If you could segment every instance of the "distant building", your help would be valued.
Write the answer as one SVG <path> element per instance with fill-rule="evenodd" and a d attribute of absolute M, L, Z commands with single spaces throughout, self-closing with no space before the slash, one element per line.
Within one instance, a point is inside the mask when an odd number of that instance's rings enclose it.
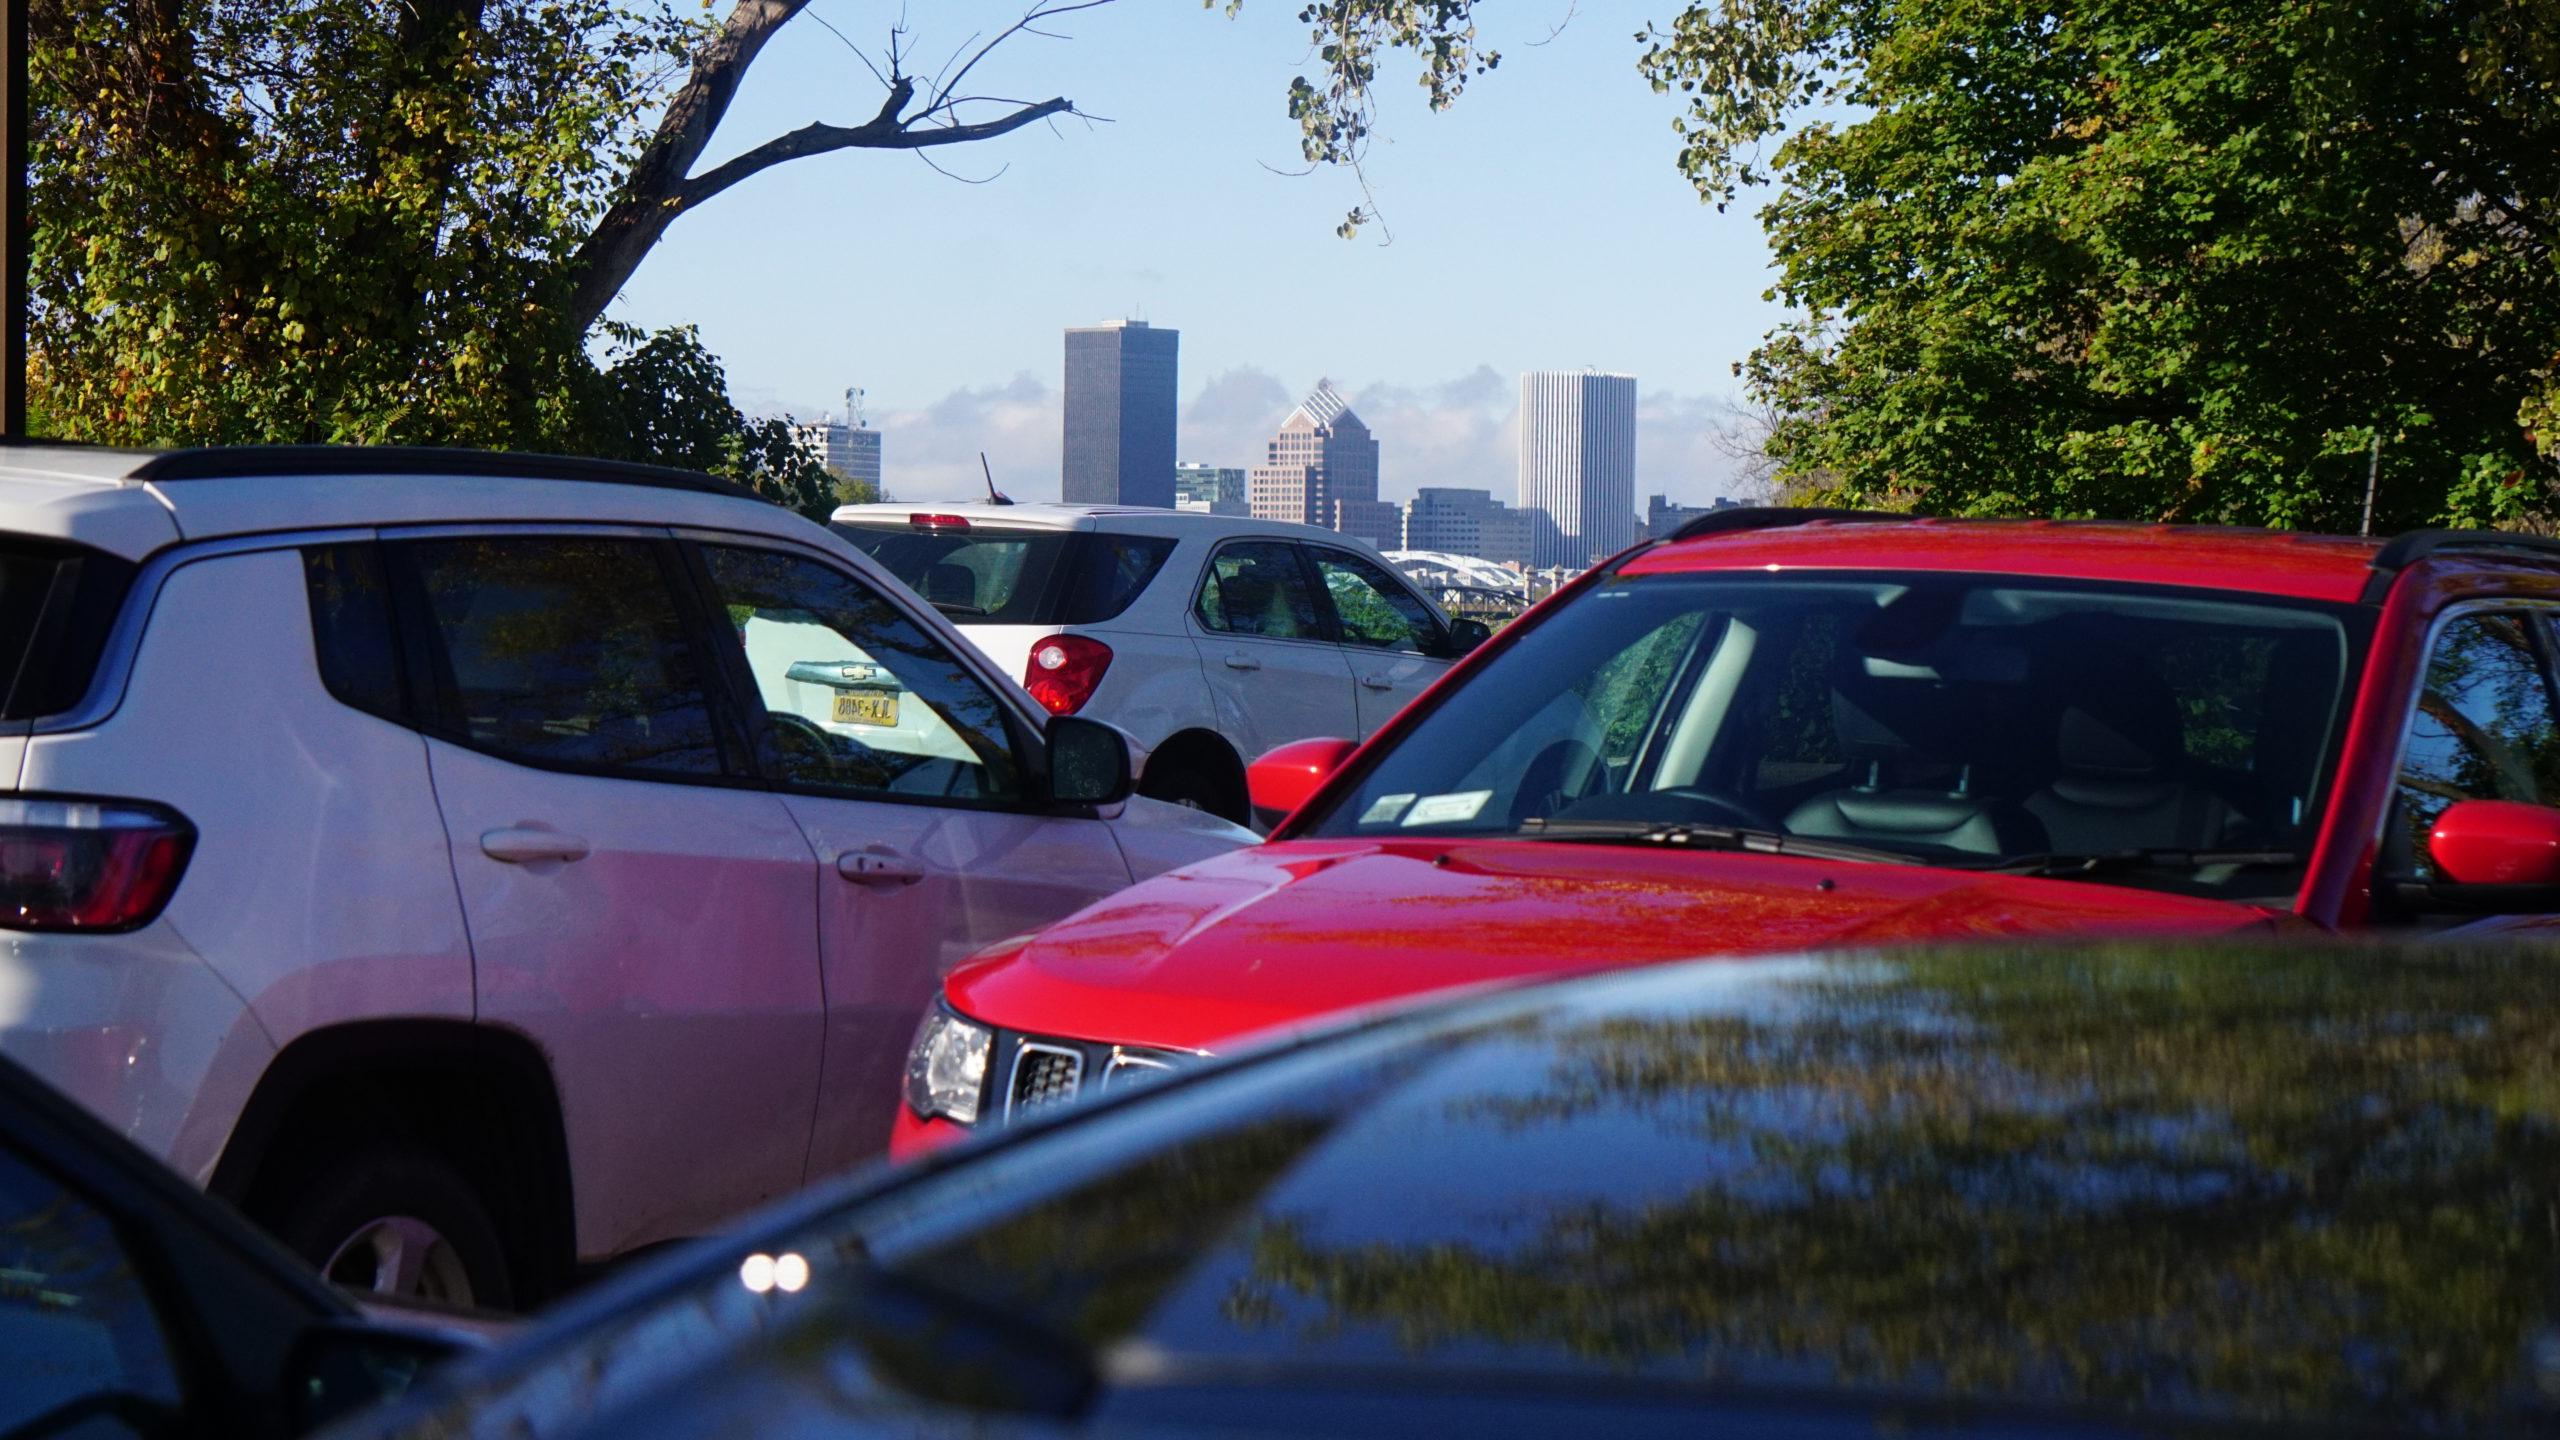
<path fill-rule="evenodd" d="M 866 426 L 830 421 L 794 425 L 793 432 L 799 442 L 818 454 L 824 467 L 837 478 L 839 498 L 848 501 L 886 498 L 882 486 L 882 433 Z"/>
<path fill-rule="evenodd" d="M 1067 329 L 1065 337 L 1062 497 L 1069 502 L 1173 507 L 1174 485 L 1179 332 L 1152 328 L 1142 321 L 1125 321 L 1097 327 Z"/>
<path fill-rule="evenodd" d="M 1334 530 L 1361 539 L 1383 551 L 1398 548 L 1401 542 L 1402 526 L 1402 509 L 1392 502 L 1377 500 L 1340 499 L 1335 501 Z"/>
<path fill-rule="evenodd" d="M 1644 538 L 1663 539 L 1691 520 L 1721 510 L 1739 508 L 1740 502 L 1724 497 L 1719 497 L 1706 506 L 1690 506 L 1670 503 L 1665 495 L 1650 496 L 1643 526 Z"/>
<path fill-rule="evenodd" d="M 1195 463 L 1183 463 L 1174 467 L 1176 508 L 1224 516 L 1244 517 L 1251 513 L 1246 499 L 1247 471 L 1242 468 L 1227 468 Z"/>
<path fill-rule="evenodd" d="M 1525 372 L 1521 378 L 1519 507 L 1547 519 L 1532 537 L 1532 562 L 1538 566 L 1585 567 L 1633 542 L 1635 535 L 1634 463 L 1636 383 L 1634 376 L 1585 372 Z"/>
<path fill-rule="evenodd" d="M 1329 381 L 1320 379 L 1315 389 L 1286 418 L 1268 446 L 1267 464 L 1253 467 L 1248 478 L 1248 502 L 1252 516 L 1343 529 L 1346 513 L 1359 534 L 1386 529 L 1391 536 L 1402 520 L 1383 518 L 1378 509 L 1379 445 Z"/>
<path fill-rule="evenodd" d="M 1496 562 L 1526 562 L 1530 552 L 1529 517 L 1497 500 L 1488 490 L 1424 486 L 1403 509 L 1402 549 L 1470 557 Z"/>

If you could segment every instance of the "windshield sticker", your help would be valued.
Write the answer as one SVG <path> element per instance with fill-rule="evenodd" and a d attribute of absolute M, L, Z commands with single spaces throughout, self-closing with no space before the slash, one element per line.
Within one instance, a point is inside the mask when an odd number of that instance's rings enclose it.
<path fill-rule="evenodd" d="M 1401 823 L 1407 827 L 1472 820 L 1480 812 L 1493 793 L 1490 789 L 1437 795 L 1424 798 L 1413 804 Z"/>
<path fill-rule="evenodd" d="M 1365 825 L 1393 823 L 1417 797 L 1412 793 L 1382 795 L 1363 813 L 1358 823 Z"/>

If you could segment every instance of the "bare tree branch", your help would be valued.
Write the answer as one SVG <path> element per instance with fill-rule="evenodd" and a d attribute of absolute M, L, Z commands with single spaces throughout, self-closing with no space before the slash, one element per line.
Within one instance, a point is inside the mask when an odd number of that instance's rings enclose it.
<path fill-rule="evenodd" d="M 697 176 L 692 172 L 764 44 L 780 26 L 806 9 L 810 0 L 738 0 L 723 24 L 695 53 L 691 73 L 669 102 L 655 133 L 633 164 L 622 192 L 572 260 L 577 279 L 568 318 L 583 331 L 594 323 L 675 218 L 759 172 L 792 159 L 848 149 L 916 150 L 988 140 L 1057 115 L 1079 113 L 1064 96 L 1034 103 L 1008 102 L 1013 108 L 991 119 L 963 123 L 958 108 L 977 97 L 955 98 L 958 85 L 984 57 L 1014 34 L 1042 34 L 1038 21 L 1107 4 L 1113 0 L 1038 0 L 1013 24 L 972 50 L 963 42 L 967 56 L 945 80 L 934 81 L 921 108 L 913 110 L 920 84 L 904 71 L 910 45 L 903 19 L 890 30 L 885 74 L 860 47 L 836 32 L 888 90 L 875 116 L 852 127 L 815 122 L 765 142 Z"/>

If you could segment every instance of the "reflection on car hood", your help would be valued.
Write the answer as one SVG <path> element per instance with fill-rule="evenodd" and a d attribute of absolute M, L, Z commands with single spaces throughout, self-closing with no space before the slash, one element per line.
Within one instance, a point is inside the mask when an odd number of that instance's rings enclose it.
<path fill-rule="evenodd" d="M 1358 1005 L 1480 982 L 1717 954 L 1747 954 L 1808 947 L 2062 933 L 2202 934 L 2274 922 L 2258 908 L 2102 885 L 1937 869 L 1620 846 L 1495 840 L 1446 842 L 1296 841 L 1265 844 L 1157 878 L 1040 932 L 1019 950 L 954 972 L 946 992 L 961 1011 L 1000 1025 L 1100 1041 L 1213 1050 L 1243 1034 Z"/>
<path fill-rule="evenodd" d="M 2560 1411 L 2560 966 L 2551 950 L 2039 945 L 1658 967 L 1441 1006 L 1219 1068 L 886 1181 L 873 1193 L 748 1242 L 813 1258 L 807 1289 L 761 1301 L 741 1290 L 735 1254 L 705 1256 L 694 1284 L 565 1333 L 512 1369 L 487 1368 L 423 1434 L 814 1433 L 949 1400 L 965 1346 L 917 1352 L 865 1337 L 864 1278 L 878 1269 L 928 1285 L 1038 1358 L 1088 1356 L 1095 1387 L 1072 1414 L 1100 1430 L 1161 1425 L 1186 1402 L 1236 1432 L 1381 1433 L 1364 1407 L 1426 1396 L 1419 1434 L 1491 1393 L 1518 1407 L 1506 1433 L 1531 1433 L 1531 1405 L 1671 1395 L 1728 1413 L 1792 1396 L 1794 1433 L 1928 1433 L 2021 1413 L 2149 1430 L 2168 1420 L 2266 1422 L 2324 1435 L 2367 1423 L 2443 1431 L 2548 1432 Z M 1024 1406 L 1038 1397 L 992 1385 L 986 1403 Z"/>

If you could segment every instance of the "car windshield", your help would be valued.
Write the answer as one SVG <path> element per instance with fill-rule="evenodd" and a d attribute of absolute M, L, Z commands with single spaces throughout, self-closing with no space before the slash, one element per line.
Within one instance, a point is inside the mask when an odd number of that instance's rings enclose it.
<path fill-rule="evenodd" d="M 1302 834 L 1363 837 L 1530 836 L 1556 840 L 1713 845 L 2068 875 L 2282 903 L 2297 885 L 2356 647 L 2345 609 L 2197 592 L 2059 584 L 1973 576 L 1793 579 L 1687 575 L 1614 578 L 1536 625 L 1453 693 Z"/>

